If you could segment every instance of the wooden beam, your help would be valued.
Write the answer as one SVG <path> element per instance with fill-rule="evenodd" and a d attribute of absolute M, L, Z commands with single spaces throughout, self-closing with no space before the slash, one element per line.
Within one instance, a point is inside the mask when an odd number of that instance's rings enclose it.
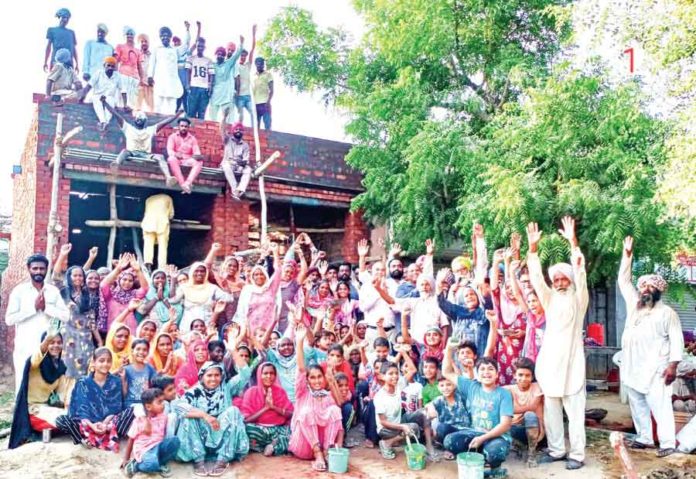
<path fill-rule="evenodd" d="M 87 181 L 99 183 L 114 184 L 129 186 L 152 188 L 162 190 L 176 191 L 180 192 L 180 188 L 167 186 L 163 180 L 122 176 L 118 175 L 105 175 L 102 173 L 89 172 L 77 170 L 65 169 L 63 175 L 67 178 L 83 181 Z M 192 191 L 195 193 L 212 194 L 216 195 L 223 192 L 223 187 L 214 187 L 206 185 L 198 185 L 194 184 Z"/>
<path fill-rule="evenodd" d="M 48 268 L 49 274 L 52 270 L 53 262 L 53 251 L 58 241 L 58 235 L 61 229 L 62 229 L 58 223 L 57 213 L 60 169 L 60 163 L 62 151 L 63 117 L 63 113 L 58 113 L 56 120 L 56 130 L 54 144 L 54 149 L 52 163 L 52 170 L 51 197 L 47 232 L 46 255 L 49 261 L 50 268 Z"/>
<path fill-rule="evenodd" d="M 117 219 L 116 221 L 110 220 L 86 220 L 85 225 L 93 227 L 104 227 L 113 228 L 115 224 L 115 228 L 140 228 L 142 222 L 138 221 Z M 207 231 L 211 230 L 211 226 L 209 225 L 186 223 L 170 223 L 170 228 L 172 229 L 192 231 Z"/>
<path fill-rule="evenodd" d="M 131 230 L 132 237 L 134 245 L 134 249 L 136 254 L 137 259 L 140 264 L 144 264 L 144 260 L 142 252 L 139 244 L 139 240 L 136 227 L 132 227 Z M 158 247 L 162 247 L 160 246 L 158 245 Z"/>
<path fill-rule="evenodd" d="M 333 233 L 345 233 L 345 228 L 296 228 L 296 231 L 303 233 L 322 233 L 326 234 Z M 288 227 L 273 227 L 272 229 L 276 231 L 283 232 L 292 232 L 292 229 Z"/>

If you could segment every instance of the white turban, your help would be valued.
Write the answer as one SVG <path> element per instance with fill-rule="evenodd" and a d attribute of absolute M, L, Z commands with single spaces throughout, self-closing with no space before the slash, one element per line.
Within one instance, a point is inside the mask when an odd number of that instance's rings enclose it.
<path fill-rule="evenodd" d="M 574 282 L 574 277 L 573 270 L 571 265 L 567 263 L 557 263 L 548 269 L 550 280 L 553 281 L 555 277 L 559 274 L 567 278 L 572 282 Z"/>

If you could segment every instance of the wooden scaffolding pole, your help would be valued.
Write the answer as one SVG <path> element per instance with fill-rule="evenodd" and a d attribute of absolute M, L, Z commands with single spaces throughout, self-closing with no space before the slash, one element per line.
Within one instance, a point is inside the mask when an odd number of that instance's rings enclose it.
<path fill-rule="evenodd" d="M 51 199 L 47 231 L 46 255 L 50 262 L 49 273 L 52 269 L 52 265 L 55 248 L 58 242 L 58 236 L 63 228 L 59 223 L 58 218 L 58 201 L 61 159 L 63 154 L 63 149 L 73 137 L 82 131 L 81 125 L 72 129 L 63 138 L 63 114 L 58 112 L 56 122 L 56 134 L 54 142 L 54 153 L 52 158 L 49 162 L 49 166 L 52 166 L 52 172 Z"/>
<path fill-rule="evenodd" d="M 115 242 L 118 225 L 118 218 L 116 200 L 116 185 L 112 183 L 109 186 L 109 199 L 110 213 L 109 217 L 112 224 L 110 231 L 107 253 L 107 265 L 111 265 L 114 257 Z"/>

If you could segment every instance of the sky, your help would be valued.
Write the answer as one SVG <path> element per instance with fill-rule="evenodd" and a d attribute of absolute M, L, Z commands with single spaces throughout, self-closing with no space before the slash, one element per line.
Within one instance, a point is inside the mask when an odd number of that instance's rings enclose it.
<path fill-rule="evenodd" d="M 202 34 L 207 40 L 206 56 L 212 58 L 216 47 L 231 41 L 237 42 L 240 34 L 244 35 L 248 46 L 251 39 L 251 28 L 255 22 L 258 26 L 257 37 L 261 38 L 269 21 L 281 8 L 292 4 L 312 11 L 316 22 L 322 26 L 342 26 L 358 38 L 362 28 L 361 22 L 348 0 L 296 0 L 292 2 L 280 0 L 227 1 L 199 0 L 194 2 L 177 0 L 119 0 L 115 2 L 30 0 L 13 4 L 11 16 L 0 31 L 0 40 L 6 45 L 14 45 L 7 53 L 4 68 L 7 73 L 0 80 L 5 97 L 2 102 L 4 115 L 0 115 L 0 129 L 5 150 L 0 157 L 0 214 L 12 214 L 12 165 L 19 162 L 33 112 L 32 94 L 45 92 L 45 74 L 42 69 L 46 42 L 46 28 L 57 25 L 55 13 L 61 7 L 67 8 L 73 13 L 68 27 L 75 31 L 78 42 L 78 55 L 81 63 L 84 44 L 88 39 L 96 38 L 96 24 L 104 22 L 109 29 L 107 41 L 114 46 L 125 41 L 122 32 L 126 24 L 139 33 L 149 34 L 152 48 L 157 42 L 157 31 L 165 24 L 180 38 L 184 32 L 184 20 L 191 22 L 191 34 L 195 37 L 195 21 L 202 21 Z M 273 130 L 341 141 L 346 141 L 343 128 L 347 118 L 338 111 L 325 107 L 319 97 L 294 91 L 276 80 L 273 104 Z"/>

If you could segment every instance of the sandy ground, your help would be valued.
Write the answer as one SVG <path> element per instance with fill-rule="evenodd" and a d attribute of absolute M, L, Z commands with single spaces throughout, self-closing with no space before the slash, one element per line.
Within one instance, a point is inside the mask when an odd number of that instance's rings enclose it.
<path fill-rule="evenodd" d="M 38 479 L 93 478 L 106 479 L 123 477 L 119 471 L 120 457 L 115 454 L 74 446 L 67 438 L 59 437 L 46 444 L 40 442 L 28 444 L 11 451 L 7 449 L 7 440 L 0 442 L 0 478 L 17 479 Z M 403 452 L 399 451 L 396 459 L 392 461 L 382 460 L 377 450 L 358 447 L 351 450 L 350 469 L 345 475 L 312 472 L 309 462 L 295 459 L 290 456 L 273 458 L 265 458 L 258 454 L 252 454 L 240 463 L 233 463 L 222 478 L 270 478 L 274 479 L 327 478 L 402 478 L 406 479 L 429 478 L 457 478 L 457 466 L 454 462 L 429 463 L 424 471 L 411 471 L 407 469 Z M 588 446 L 586 466 L 579 471 L 566 471 L 562 462 L 530 469 L 512 453 L 505 465 L 509 478 L 518 479 L 578 479 L 601 478 L 619 479 L 622 473 L 620 466 L 608 444 L 606 432 L 588 429 Z M 656 460 L 653 450 L 630 454 L 640 469 L 641 476 L 650 479 L 696 479 L 696 474 L 689 471 L 696 471 L 696 456 L 677 454 L 666 459 Z M 610 411 L 605 421 L 616 423 L 630 422 L 630 414 L 627 407 L 619 402 L 617 395 L 606 393 L 594 393 L 588 396 L 588 407 L 601 407 Z M 175 478 L 193 478 L 191 465 L 172 463 Z M 6 403 L 0 406 L 0 419 L 6 419 L 11 410 Z M 135 478 L 144 478 L 149 476 L 139 473 Z"/>

